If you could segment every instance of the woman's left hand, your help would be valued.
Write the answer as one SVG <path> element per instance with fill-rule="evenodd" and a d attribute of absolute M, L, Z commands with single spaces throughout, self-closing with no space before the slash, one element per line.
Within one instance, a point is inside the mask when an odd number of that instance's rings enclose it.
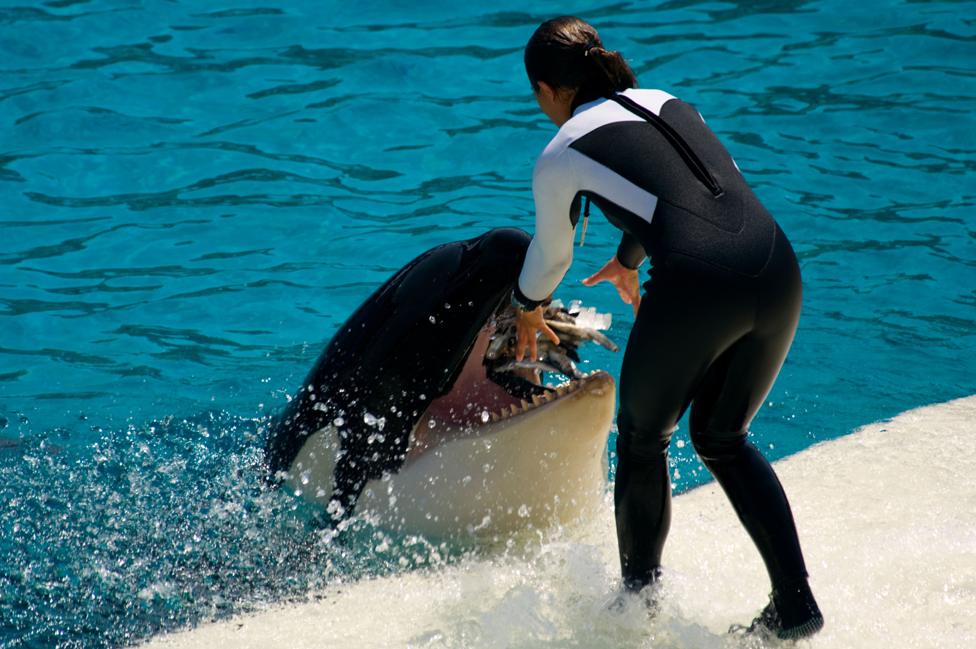
<path fill-rule="evenodd" d="M 636 317 L 641 301 L 639 275 L 637 269 L 633 269 L 623 266 L 615 255 L 611 260 L 606 263 L 598 272 L 582 281 L 585 286 L 592 286 L 603 281 L 607 281 L 614 285 L 623 302 L 632 305 Z"/>
<path fill-rule="evenodd" d="M 525 350 L 528 349 L 529 357 L 533 360 L 538 358 L 537 335 L 540 331 L 556 345 L 560 344 L 560 340 L 556 334 L 545 322 L 541 305 L 532 310 L 516 309 L 516 361 L 522 361 L 525 356 Z"/>

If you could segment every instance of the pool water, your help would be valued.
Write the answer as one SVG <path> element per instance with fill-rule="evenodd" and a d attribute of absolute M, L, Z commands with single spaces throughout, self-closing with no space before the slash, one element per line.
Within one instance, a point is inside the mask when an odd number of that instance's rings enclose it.
<path fill-rule="evenodd" d="M 644 87 L 661 87 L 694 104 L 728 147 L 749 181 L 795 244 L 805 280 L 804 313 L 793 350 L 753 429 L 756 444 L 774 459 L 915 406 L 976 392 L 976 134 L 971 117 L 976 107 L 976 2 L 825 1 L 593 3 L 478 3 L 203 2 L 54 0 L 0 9 L 0 415 L 0 646 L 118 646 L 172 628 L 310 592 L 336 581 L 451 560 L 453 550 L 401 538 L 402 554 L 387 561 L 368 551 L 375 531 L 361 526 L 344 539 L 323 540 L 306 509 L 261 481 L 262 417 L 280 408 L 344 318 L 394 270 L 433 245 L 505 225 L 533 229 L 530 170 L 555 129 L 535 107 L 521 63 L 521 48 L 540 20 L 571 11 L 595 23 L 608 47 L 623 50 Z M 613 338 L 623 344 L 633 316 L 611 288 L 579 285 L 615 251 L 617 232 L 594 220 L 558 295 L 614 314 Z M 674 484 L 679 492 L 708 480 L 681 428 L 673 442 Z M 593 347 L 586 367 L 619 371 L 621 356 Z"/>

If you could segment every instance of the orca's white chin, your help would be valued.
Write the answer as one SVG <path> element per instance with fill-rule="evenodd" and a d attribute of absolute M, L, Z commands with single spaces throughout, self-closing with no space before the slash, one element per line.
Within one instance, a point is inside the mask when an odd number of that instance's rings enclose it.
<path fill-rule="evenodd" d="M 606 443 L 615 405 L 615 383 L 610 375 L 600 370 L 533 399 L 510 402 L 496 410 L 481 410 L 475 423 L 428 441 L 418 452 L 415 444 L 399 472 L 367 483 L 355 510 L 381 525 L 437 539 L 494 540 L 525 529 L 563 525 L 588 516 L 601 504 L 607 481 Z M 331 425 L 310 436 L 296 457 L 288 473 L 287 484 L 304 498 L 326 506 L 332 494 L 332 474 L 339 440 Z M 418 426 L 426 426 L 428 420 L 422 419 Z"/>

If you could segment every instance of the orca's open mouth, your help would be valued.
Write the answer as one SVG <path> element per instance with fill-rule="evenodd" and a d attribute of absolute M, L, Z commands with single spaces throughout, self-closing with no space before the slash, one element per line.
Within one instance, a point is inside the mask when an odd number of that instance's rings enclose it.
<path fill-rule="evenodd" d="M 587 377 L 581 374 L 576 378 L 555 386 L 543 385 L 541 374 L 498 372 L 492 372 L 476 361 L 469 359 L 450 392 L 431 403 L 417 427 L 418 431 L 441 429 L 468 429 L 472 431 L 480 426 L 523 413 L 566 396 L 580 389 Z M 480 350 L 475 349 L 470 356 L 475 357 Z"/>
<path fill-rule="evenodd" d="M 515 312 L 510 308 L 502 309 L 494 318 L 488 344 L 483 355 L 487 379 L 501 387 L 513 401 L 489 412 L 488 420 L 496 421 L 523 413 L 576 392 L 584 386 L 586 379 L 596 373 L 584 374 L 575 365 L 581 361 L 577 348 L 589 340 L 612 351 L 618 351 L 618 347 L 600 331 L 610 326 L 610 315 L 598 314 L 594 308 L 583 308 L 576 300 L 566 307 L 558 300 L 546 305 L 543 312 L 545 321 L 559 335 L 559 344 L 553 344 L 548 338 L 540 336 L 537 342 L 538 357 L 519 361 L 515 360 Z M 542 385 L 543 375 L 563 381 L 559 386 Z"/>
<path fill-rule="evenodd" d="M 574 303 L 569 310 L 556 301 L 544 310 L 546 321 L 560 335 L 559 345 L 541 337 L 538 341 L 538 357 L 521 361 L 515 359 L 515 332 L 514 311 L 503 309 L 480 331 L 450 391 L 431 402 L 413 430 L 413 449 L 418 451 L 435 446 L 445 439 L 477 435 L 480 427 L 516 417 L 572 395 L 593 382 L 593 376 L 610 378 L 605 372 L 581 373 L 575 365 L 581 360 L 576 349 L 586 341 L 592 341 L 608 349 L 617 350 L 617 346 L 599 331 L 609 326 L 609 316 L 597 315 L 593 309 L 582 309 Z M 543 385 L 542 377 L 557 377 L 564 382 L 556 386 Z"/>
<path fill-rule="evenodd" d="M 413 430 L 408 458 L 415 458 L 427 450 L 453 439 L 479 436 L 485 427 L 494 428 L 554 405 L 568 398 L 588 393 L 601 394 L 604 389 L 613 389 L 613 380 L 607 372 L 598 370 L 552 387 L 542 385 L 523 378 L 525 384 L 533 385 L 537 390 L 526 397 L 508 392 L 501 386 L 487 378 L 482 371 L 481 380 L 459 380 L 449 393 L 432 402 Z"/>

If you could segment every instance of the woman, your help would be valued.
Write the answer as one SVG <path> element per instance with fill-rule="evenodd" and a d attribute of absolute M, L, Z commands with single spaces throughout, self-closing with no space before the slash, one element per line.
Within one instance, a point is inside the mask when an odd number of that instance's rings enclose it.
<path fill-rule="evenodd" d="M 525 66 L 539 106 L 560 129 L 536 162 L 533 179 L 537 226 L 517 283 L 519 355 L 534 352 L 537 332 L 558 340 L 542 319 L 540 303 L 555 290 L 571 263 L 574 235 L 581 205 L 592 201 L 623 234 L 615 256 L 584 284 L 610 281 L 637 313 L 621 368 L 615 497 L 618 544 L 625 587 L 637 591 L 659 578 L 662 552 L 670 522 L 670 485 L 666 458 L 670 435 L 690 403 L 690 436 L 698 454 L 722 487 L 763 558 L 773 584 L 770 602 L 750 628 L 788 638 L 809 637 L 822 627 L 823 619 L 807 581 L 807 574 L 788 500 L 771 466 L 747 439 L 749 425 L 775 380 L 792 341 L 800 312 L 801 284 L 797 261 L 786 237 L 746 184 L 733 160 L 693 107 L 660 90 L 636 90 L 636 77 L 619 53 L 605 50 L 595 28 L 575 17 L 561 17 L 543 23 L 530 38 L 524 53 Z M 641 301 L 637 269 L 646 254 L 651 260 L 650 278 Z"/>

